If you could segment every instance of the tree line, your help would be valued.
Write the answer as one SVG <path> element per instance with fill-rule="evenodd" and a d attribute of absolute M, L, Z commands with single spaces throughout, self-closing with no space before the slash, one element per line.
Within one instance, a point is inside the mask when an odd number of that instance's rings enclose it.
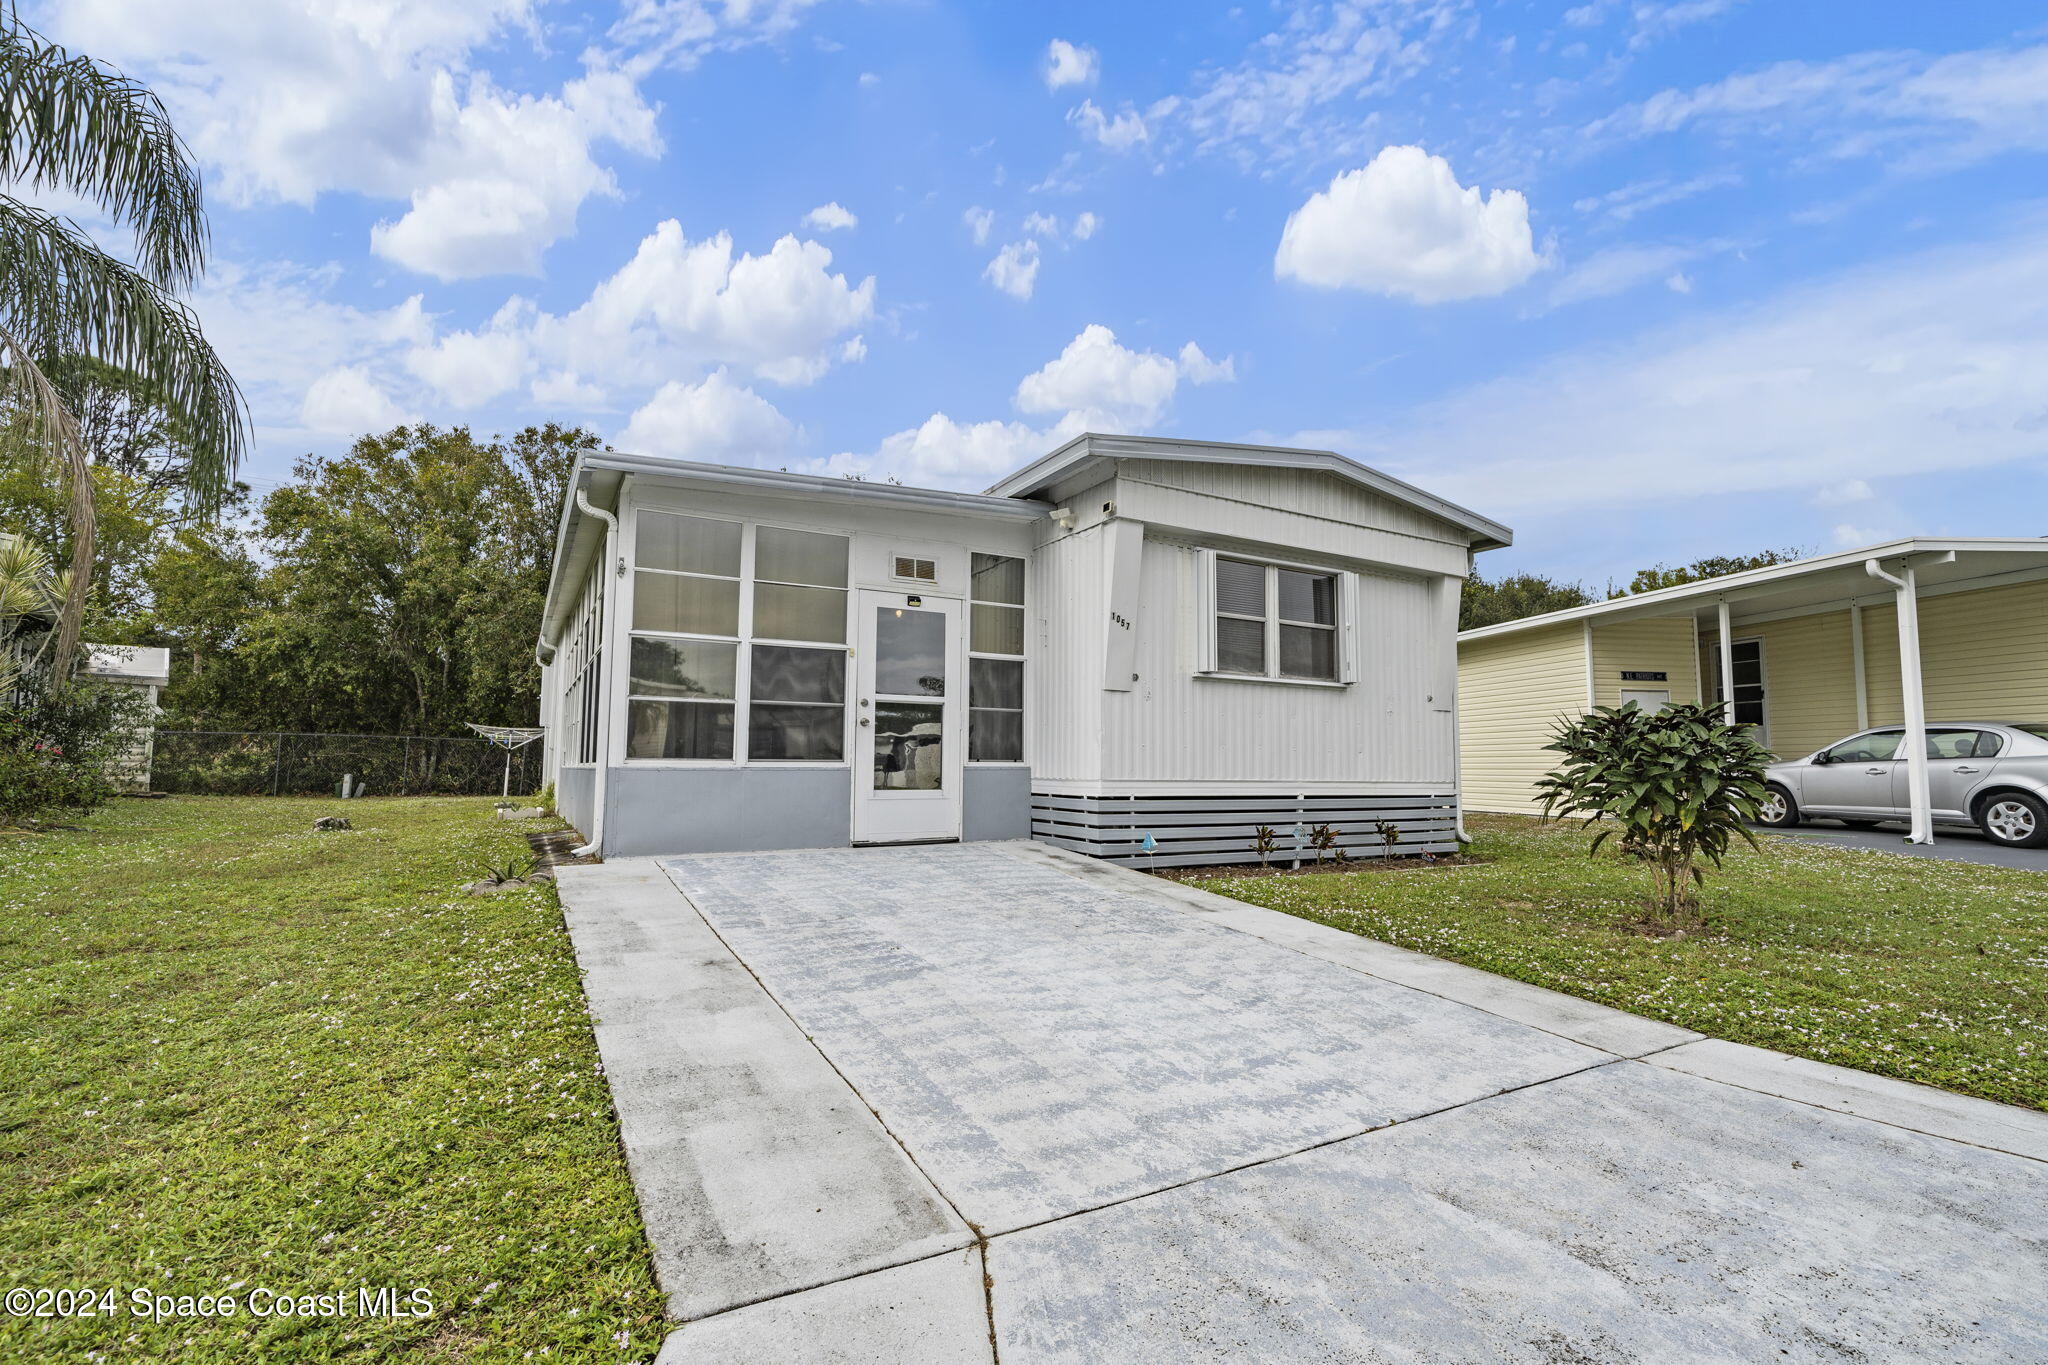
<path fill-rule="evenodd" d="M 258 499 L 241 483 L 202 503 L 179 480 L 181 432 L 145 395 L 117 399 L 128 377 L 101 366 L 59 370 L 81 420 L 97 514 L 84 636 L 94 642 L 167 646 L 172 652 L 172 682 L 162 695 L 165 729 L 461 734 L 463 723 L 534 724 L 540 676 L 533 651 L 561 499 L 576 454 L 601 445 L 590 431 L 547 424 L 488 440 L 463 427 L 405 426 L 358 440 L 344 455 L 300 458 L 289 481 Z M 0 427 L 0 522 L 63 557 L 72 549 L 66 490 L 53 484 L 28 432 Z"/>
<path fill-rule="evenodd" d="M 1462 591 L 1459 630 L 1469 630 L 1590 604 L 1603 598 L 1581 583 L 1526 572 L 1490 580 L 1476 573 L 1467 579 Z M 1677 567 L 1660 563 L 1638 571 L 1626 586 L 1609 585 L 1604 598 L 1615 599 L 1797 560 L 1807 553 L 1795 546 L 1743 555 L 1705 557 Z"/>

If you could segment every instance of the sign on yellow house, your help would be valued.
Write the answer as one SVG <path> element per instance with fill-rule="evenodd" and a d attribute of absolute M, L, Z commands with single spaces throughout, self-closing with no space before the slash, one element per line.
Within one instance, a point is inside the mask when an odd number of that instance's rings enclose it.
<path fill-rule="evenodd" d="M 1949 722 L 2048 722 L 2048 538 L 1900 540 L 1467 631 L 1459 635 L 1460 794 L 1467 811 L 1538 811 L 1535 783 L 1557 758 L 1543 749 L 1556 725 L 1597 705 L 1726 702 L 1736 721 L 1757 726 L 1763 742 L 1782 760 L 1804 756 L 1871 726 Z M 1901 651 L 1917 632 L 1917 659 Z"/>

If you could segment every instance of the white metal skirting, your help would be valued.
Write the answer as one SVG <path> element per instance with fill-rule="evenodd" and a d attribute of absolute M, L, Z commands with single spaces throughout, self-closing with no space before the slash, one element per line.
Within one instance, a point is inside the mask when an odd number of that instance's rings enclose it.
<path fill-rule="evenodd" d="M 1257 862 L 1256 831 L 1261 824 L 1274 830 L 1275 847 L 1267 860 L 1276 865 L 1291 865 L 1297 856 L 1297 829 L 1302 863 L 1317 858 L 1310 838 L 1317 827 L 1328 823 L 1337 836 L 1335 847 L 1353 858 L 1456 852 L 1456 798 L 1450 793 L 1348 795 L 1323 793 L 1303 796 L 1201 794 L 1122 796 L 1061 795 L 1033 792 L 1031 830 L 1033 839 L 1108 860 L 1160 867 Z M 1389 847 L 1379 826 L 1388 822 L 1399 829 L 1399 841 Z M 1147 853 L 1143 843 L 1149 833 L 1156 848 Z"/>

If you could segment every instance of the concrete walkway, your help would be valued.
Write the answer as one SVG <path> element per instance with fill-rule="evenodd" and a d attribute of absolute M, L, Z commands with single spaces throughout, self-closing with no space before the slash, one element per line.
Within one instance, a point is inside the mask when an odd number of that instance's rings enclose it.
<path fill-rule="evenodd" d="M 859 1362 L 2027 1360 L 2048 1359 L 2048 1117 L 1737 1046 L 1036 845 L 979 845 L 639 859 L 561 871 L 560 884 L 662 1281 L 679 1327 L 662 1362 Z"/>

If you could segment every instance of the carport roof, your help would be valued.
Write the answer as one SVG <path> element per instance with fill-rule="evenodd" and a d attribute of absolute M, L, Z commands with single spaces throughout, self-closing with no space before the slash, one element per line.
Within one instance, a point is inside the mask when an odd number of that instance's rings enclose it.
<path fill-rule="evenodd" d="M 1889 602 L 1894 590 L 1869 575 L 1864 565 L 1873 559 L 1892 569 L 1912 563 L 1921 591 L 1952 589 L 1984 580 L 2048 570 L 2048 538 L 1914 538 L 1896 540 L 1525 618 L 1459 633 L 1461 643 L 1573 622 L 1600 622 L 1683 615 L 1711 620 L 1723 600 L 1730 604 L 1732 616 L 1745 619 L 1866 602 Z"/>

